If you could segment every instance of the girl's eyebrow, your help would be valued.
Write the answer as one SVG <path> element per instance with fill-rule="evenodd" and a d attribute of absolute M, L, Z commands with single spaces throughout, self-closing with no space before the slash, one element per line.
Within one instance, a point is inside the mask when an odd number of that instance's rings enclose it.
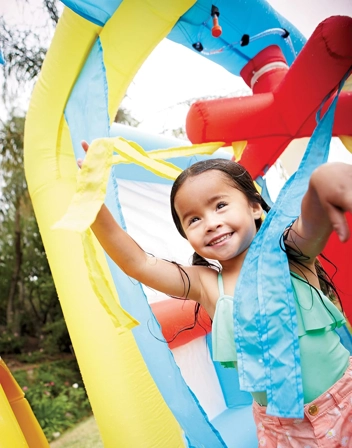
<path fill-rule="evenodd" d="M 210 205 L 215 202 L 221 199 L 227 198 L 230 195 L 226 194 L 219 194 L 212 196 L 206 201 L 206 205 Z M 183 222 L 189 218 L 191 216 L 197 215 L 198 214 L 194 212 L 192 208 L 191 210 L 188 211 L 182 216 L 181 221 Z"/>
<path fill-rule="evenodd" d="M 223 199 L 229 197 L 229 195 L 227 194 L 217 194 L 217 195 L 210 197 L 207 201 L 207 203 L 208 205 L 221 199 Z"/>

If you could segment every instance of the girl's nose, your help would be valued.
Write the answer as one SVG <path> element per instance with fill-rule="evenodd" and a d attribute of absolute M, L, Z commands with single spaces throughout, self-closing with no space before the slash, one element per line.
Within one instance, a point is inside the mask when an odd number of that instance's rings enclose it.
<path fill-rule="evenodd" d="M 206 231 L 208 232 L 212 232 L 219 228 L 221 226 L 221 222 L 215 217 L 211 217 L 207 219 L 206 224 Z"/>

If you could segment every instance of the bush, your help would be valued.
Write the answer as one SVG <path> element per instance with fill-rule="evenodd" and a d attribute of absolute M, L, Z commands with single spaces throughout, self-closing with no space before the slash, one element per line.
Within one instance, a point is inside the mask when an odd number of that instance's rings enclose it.
<path fill-rule="evenodd" d="M 18 333 L 14 333 L 8 330 L 4 330 L 0 332 L 0 353 L 3 354 L 8 354 L 12 353 L 17 354 L 21 353 L 22 350 L 24 345 L 24 341 L 22 337 L 20 337 Z"/>
<path fill-rule="evenodd" d="M 44 364 L 35 369 L 18 371 L 14 372 L 14 376 L 24 391 L 27 399 L 46 436 L 49 441 L 87 416 L 91 415 L 91 409 L 86 392 L 84 388 L 77 364 L 75 360 L 65 361 L 59 361 Z"/>
<path fill-rule="evenodd" d="M 41 349 L 42 350 L 32 352 L 22 353 L 20 355 L 16 356 L 16 360 L 17 360 L 23 363 L 36 363 L 45 361 L 48 357 L 46 353 Z"/>
<path fill-rule="evenodd" d="M 41 338 L 41 345 L 45 352 L 49 354 L 64 353 L 71 352 L 72 345 L 65 321 L 64 319 L 60 319 L 54 322 L 46 324 L 43 328 L 43 335 Z"/>

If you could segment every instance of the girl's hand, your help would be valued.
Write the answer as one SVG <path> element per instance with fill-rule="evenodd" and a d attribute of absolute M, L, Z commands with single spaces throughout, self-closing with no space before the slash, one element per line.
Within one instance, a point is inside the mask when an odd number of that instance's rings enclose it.
<path fill-rule="evenodd" d="M 87 142 L 83 140 L 81 141 L 81 145 L 84 151 L 87 152 L 89 148 L 89 146 Z M 77 164 L 79 168 L 81 168 L 83 163 L 83 159 L 79 158 L 78 160 L 77 158 Z"/>
<path fill-rule="evenodd" d="M 332 228 L 337 234 L 341 242 L 346 242 L 350 236 L 350 232 L 345 214 L 347 212 L 352 212 L 352 165 L 337 162 L 322 165 L 313 173 L 310 182 L 310 186 L 315 192 L 322 208 L 325 212 Z"/>
<path fill-rule="evenodd" d="M 293 223 L 289 232 L 287 233 L 286 244 L 297 252 L 304 255 L 302 265 L 304 264 L 311 270 L 307 270 L 307 276 L 314 268 L 314 263 L 315 259 L 324 249 L 332 232 L 336 232 L 341 242 L 346 242 L 350 236 L 350 232 L 345 214 L 347 212 L 352 212 L 352 165 L 337 162 L 322 165 L 315 170 L 310 179 L 308 189 L 303 198 L 301 206 L 301 214 L 297 220 Z"/>

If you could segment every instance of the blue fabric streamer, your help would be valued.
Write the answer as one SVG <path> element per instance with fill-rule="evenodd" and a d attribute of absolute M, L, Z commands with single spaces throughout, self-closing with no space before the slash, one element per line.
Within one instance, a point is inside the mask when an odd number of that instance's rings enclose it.
<path fill-rule="evenodd" d="M 287 181 L 274 205 L 257 234 L 249 249 L 235 289 L 234 314 L 235 339 L 241 389 L 251 392 L 266 391 L 268 400 L 267 414 L 289 418 L 303 418 L 303 409 L 304 405 L 297 326 L 297 321 L 287 256 L 280 246 L 280 240 L 285 228 L 299 216 L 302 197 L 307 190 L 310 177 L 314 169 L 327 161 L 338 92 L 325 115 L 321 120 L 317 114 L 318 123 L 297 172 Z"/>

